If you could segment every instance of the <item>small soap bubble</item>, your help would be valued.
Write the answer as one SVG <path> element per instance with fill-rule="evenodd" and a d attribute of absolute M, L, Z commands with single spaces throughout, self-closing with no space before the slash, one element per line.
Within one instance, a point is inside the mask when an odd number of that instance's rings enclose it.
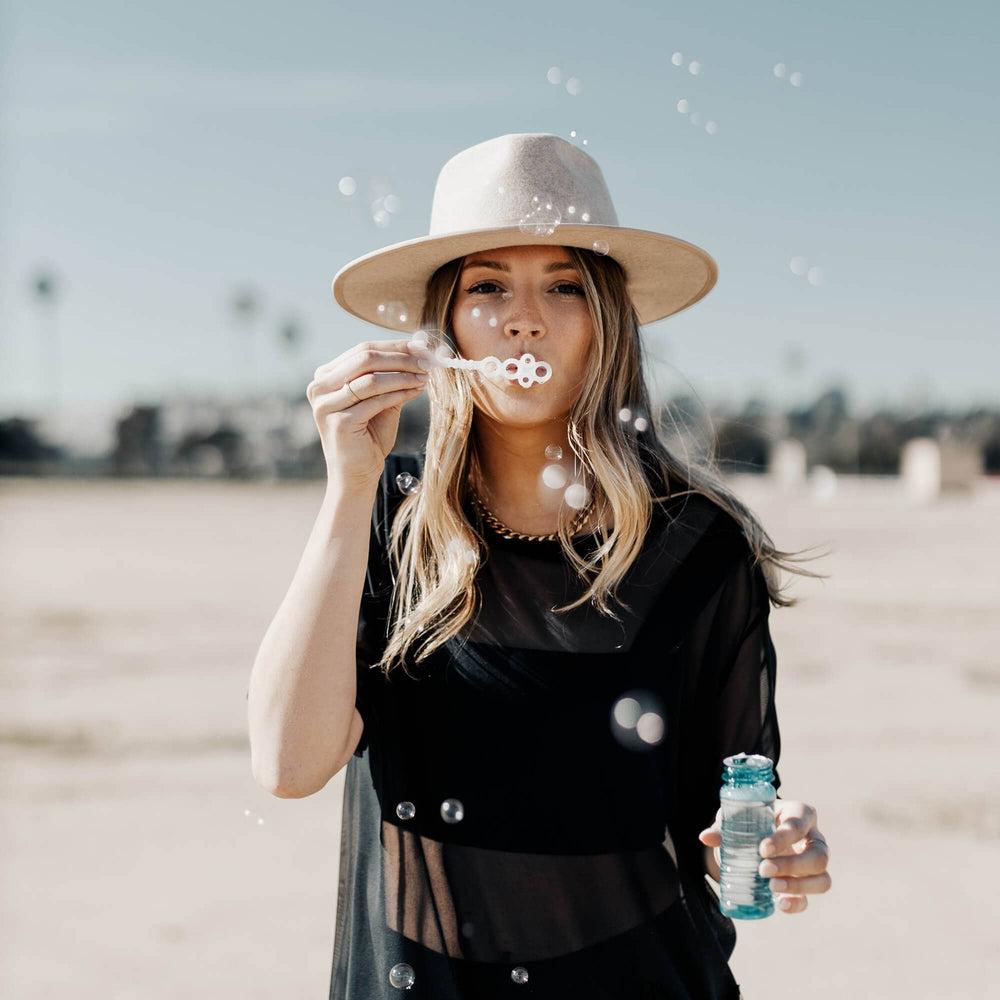
<path fill-rule="evenodd" d="M 355 179 L 349 176 L 344 176 L 339 180 L 338 187 L 341 193 L 346 196 L 351 196 L 357 191 L 357 185 Z"/>
<path fill-rule="evenodd" d="M 396 483 L 401 492 L 407 495 L 414 495 L 418 490 L 421 481 L 408 472 L 403 472 L 396 475 Z"/>
<path fill-rule="evenodd" d="M 481 310 L 478 306 L 472 308 L 471 313 L 472 317 L 479 318 L 481 314 Z"/>
<path fill-rule="evenodd" d="M 797 87 L 801 86 L 802 80 L 802 76 L 801 72 L 796 71 L 789 75 L 789 81 L 792 86 Z"/>
<path fill-rule="evenodd" d="M 379 314 L 389 326 L 401 326 L 407 322 L 409 318 L 409 312 L 406 304 L 400 301 L 390 300 L 379 304 L 378 309 Z"/>
<path fill-rule="evenodd" d="M 536 195 L 532 200 L 537 204 L 526 213 L 519 221 L 519 229 L 526 234 L 547 235 L 554 233 L 561 222 L 561 214 L 558 209 L 552 208 L 552 202 L 550 198 L 541 203 Z"/>
<path fill-rule="evenodd" d="M 403 820 L 411 820 L 415 815 L 415 807 L 413 803 L 409 801 L 403 801 L 398 804 L 396 808 L 396 813 L 399 818 Z"/>
<path fill-rule="evenodd" d="M 592 243 L 593 251 L 599 255 L 606 255 L 609 253 L 610 247 L 608 242 L 604 240 L 597 240 Z"/>
<path fill-rule="evenodd" d="M 583 222 L 589 223 L 590 219 L 590 212 L 583 212 L 581 217 Z"/>
<path fill-rule="evenodd" d="M 657 694 L 647 689 L 634 689 L 624 693 L 614 702 L 611 712 L 611 724 L 612 732 L 618 742 L 629 749 L 644 751 L 662 742 L 666 731 L 665 713 L 662 702 Z"/>
<path fill-rule="evenodd" d="M 546 75 L 547 79 L 550 84 L 557 85 L 562 82 L 562 73 L 560 68 L 556 66 L 552 66 L 548 70 Z"/>
<path fill-rule="evenodd" d="M 464 808 L 461 802 L 456 799 L 447 799 L 442 802 L 440 811 L 443 821 L 450 823 L 459 823 L 464 817 Z"/>
<path fill-rule="evenodd" d="M 786 66 L 783 62 L 778 62 L 773 68 L 773 72 L 775 77 L 779 78 L 783 78 L 786 73 Z"/>
<path fill-rule="evenodd" d="M 248 817 L 251 813 L 251 809 L 245 809 L 244 811 L 244 815 Z"/>
<path fill-rule="evenodd" d="M 576 211 L 576 207 L 573 205 L 569 205 L 567 208 L 567 215 L 575 215 Z"/>
<path fill-rule="evenodd" d="M 260 826 L 260 825 L 264 825 L 264 820 L 262 817 L 258 817 L 257 821 L 257 825 Z"/>
<path fill-rule="evenodd" d="M 587 139 L 583 139 L 581 143 L 585 146 L 589 144 L 589 140 Z"/>
<path fill-rule="evenodd" d="M 415 974 L 413 969 L 409 964 L 403 963 L 398 963 L 391 968 L 389 974 L 389 979 L 390 983 L 394 988 L 401 989 L 408 989 L 412 988 L 415 982 Z"/>
<path fill-rule="evenodd" d="M 398 196 L 393 194 L 388 194 L 384 200 L 384 206 L 387 211 L 394 213 L 398 212 L 401 207 L 401 202 Z"/>
<path fill-rule="evenodd" d="M 689 101 L 686 99 L 679 99 L 676 106 L 678 112 L 686 114 L 690 108 Z"/>
<path fill-rule="evenodd" d="M 821 285 L 823 281 L 823 272 L 819 266 L 809 267 L 807 274 L 807 280 L 810 285 L 817 286 Z"/>
<path fill-rule="evenodd" d="M 809 474 L 808 481 L 811 494 L 815 500 L 824 502 L 832 499 L 836 493 L 838 482 L 836 472 L 828 466 L 822 465 L 816 465 Z"/>
<path fill-rule="evenodd" d="M 808 266 L 807 259 L 801 256 L 796 256 L 790 259 L 789 265 L 792 273 L 798 276 L 801 276 L 805 274 Z"/>
<path fill-rule="evenodd" d="M 681 52 L 674 52 L 671 58 L 671 61 L 674 66 L 681 66 L 683 63 L 683 56 Z"/>
<path fill-rule="evenodd" d="M 643 417 L 636 417 L 633 424 L 636 431 L 643 432 L 648 429 L 648 421 Z"/>
<path fill-rule="evenodd" d="M 524 968 L 519 966 L 514 968 L 511 972 L 511 979 L 516 984 L 524 984 L 528 982 L 529 978 L 529 972 Z"/>
<path fill-rule="evenodd" d="M 576 130 L 571 130 L 570 135 L 571 138 L 575 138 L 577 134 Z"/>
<path fill-rule="evenodd" d="M 385 228 L 391 223 L 391 217 L 388 211 L 384 209 L 379 209 L 372 215 L 373 222 L 381 228 Z"/>
<path fill-rule="evenodd" d="M 697 75 L 700 73 L 701 65 L 699 61 L 692 61 L 689 65 L 688 69 L 691 75 Z"/>
<path fill-rule="evenodd" d="M 619 410 L 618 414 L 620 422 L 631 422 L 632 418 L 632 411 L 629 407 L 624 407 Z"/>
<path fill-rule="evenodd" d="M 563 453 L 562 448 L 556 444 L 550 444 L 545 447 L 544 452 L 546 458 L 553 462 L 557 462 L 562 459 Z"/>
<path fill-rule="evenodd" d="M 474 923 L 470 921 L 466 921 L 462 923 L 461 932 L 465 937 L 472 937 L 474 933 Z"/>
<path fill-rule="evenodd" d="M 567 92 L 574 96 L 580 94 L 582 90 L 582 81 L 575 77 L 570 77 L 566 82 L 566 88 Z"/>
<path fill-rule="evenodd" d="M 558 464 L 550 464 L 543 468 L 541 476 L 544 485 L 555 490 L 563 489 L 568 481 L 568 475 L 566 469 L 562 466 Z"/>
<path fill-rule="evenodd" d="M 718 127 L 715 121 L 709 120 L 711 121 L 706 122 L 705 129 L 707 133 L 712 135 L 716 134 Z"/>
<path fill-rule="evenodd" d="M 577 510 L 581 510 L 586 506 L 590 496 L 589 492 L 584 484 L 580 483 L 573 483 L 567 487 L 564 493 L 564 498 L 567 505 Z"/>
<path fill-rule="evenodd" d="M 496 327 L 498 323 L 497 317 L 490 317 L 489 324 L 492 327 Z"/>

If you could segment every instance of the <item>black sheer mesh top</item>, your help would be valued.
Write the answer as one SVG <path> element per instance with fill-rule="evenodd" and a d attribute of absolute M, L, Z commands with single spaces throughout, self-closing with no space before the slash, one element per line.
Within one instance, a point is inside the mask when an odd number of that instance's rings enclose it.
<path fill-rule="evenodd" d="M 480 524 L 489 549 L 477 576 L 481 608 L 466 629 L 422 662 L 385 674 L 372 668 L 385 646 L 393 578 L 388 553 L 389 527 L 402 496 L 395 477 L 406 470 L 420 479 L 425 455 L 389 455 L 374 507 L 367 576 L 358 619 L 356 702 L 365 730 L 345 774 L 338 899 L 330 1000 L 372 1000 L 404 996 L 429 1000 L 684 998 L 737 998 L 740 991 L 728 965 L 736 940 L 734 923 L 721 913 L 697 834 L 716 818 L 723 757 L 742 751 L 765 754 L 778 764 L 780 741 L 774 702 L 775 668 L 766 581 L 737 522 L 706 496 L 688 492 L 657 504 L 644 545 L 618 590 L 617 622 L 587 602 L 570 612 L 554 613 L 585 589 L 557 541 L 511 540 Z M 598 538 L 587 534 L 573 540 L 583 556 Z"/>

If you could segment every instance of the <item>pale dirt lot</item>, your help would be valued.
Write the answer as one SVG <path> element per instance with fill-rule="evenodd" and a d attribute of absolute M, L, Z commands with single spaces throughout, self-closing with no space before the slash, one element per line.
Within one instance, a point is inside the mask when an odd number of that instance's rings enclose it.
<path fill-rule="evenodd" d="M 72 995 L 79 1000 L 231 1000 L 316 1000 L 327 995 L 335 905 L 341 776 L 308 800 L 269 797 L 251 778 L 246 736 L 245 695 L 253 655 L 293 573 L 322 497 L 322 484 L 117 483 L 8 480 L 0 483 L 0 927 L 0 996 L 22 999 Z M 801 606 L 771 612 L 779 662 L 777 698 L 783 741 L 783 796 L 812 802 L 831 847 L 832 892 L 813 897 L 805 913 L 740 924 L 733 968 L 747 998 L 974 998 L 1000 995 L 998 848 L 1000 844 L 1000 736 L 1000 483 L 981 481 L 975 495 L 918 507 L 904 500 L 894 480 L 845 481 L 832 502 L 774 492 L 765 480 L 734 480 L 781 548 L 832 544 L 834 554 L 811 565 L 833 575 L 826 581 L 794 579 Z"/>

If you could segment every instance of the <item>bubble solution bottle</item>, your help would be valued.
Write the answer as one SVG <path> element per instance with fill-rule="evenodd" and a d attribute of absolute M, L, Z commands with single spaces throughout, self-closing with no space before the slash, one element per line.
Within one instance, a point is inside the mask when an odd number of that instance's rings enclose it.
<path fill-rule="evenodd" d="M 733 919 L 762 919 L 774 913 L 774 902 L 769 879 L 759 874 L 759 867 L 763 859 L 759 852 L 759 845 L 774 829 L 774 803 L 776 791 L 772 783 L 773 763 L 767 756 L 741 753 L 724 758 L 723 782 L 720 792 L 721 818 L 720 879 L 720 908 L 722 913 Z"/>

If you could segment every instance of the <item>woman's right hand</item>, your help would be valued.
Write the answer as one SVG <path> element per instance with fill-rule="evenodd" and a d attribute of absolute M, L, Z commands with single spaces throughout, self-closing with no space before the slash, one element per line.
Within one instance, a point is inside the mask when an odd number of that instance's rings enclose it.
<path fill-rule="evenodd" d="M 429 373 L 419 362 L 424 359 L 426 367 L 434 366 L 430 353 L 409 340 L 362 342 L 318 368 L 306 391 L 319 432 L 327 467 L 328 484 L 350 491 L 369 491 L 381 478 L 385 461 L 396 441 L 402 404 L 416 396 L 425 387 Z"/>

